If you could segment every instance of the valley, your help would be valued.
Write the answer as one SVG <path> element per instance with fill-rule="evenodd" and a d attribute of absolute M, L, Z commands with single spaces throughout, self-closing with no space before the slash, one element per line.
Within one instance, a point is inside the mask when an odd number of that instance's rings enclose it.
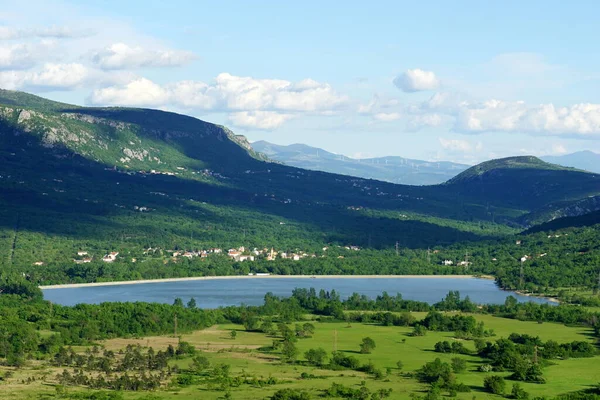
<path fill-rule="evenodd" d="M 598 355 L 600 225 L 597 217 L 600 175 L 547 163 L 527 155 L 483 162 L 436 186 L 411 186 L 284 166 L 251 149 L 246 139 L 223 127 L 183 115 L 148 109 L 78 107 L 46 100 L 26 93 L 0 91 L 0 389 L 16 400 L 35 398 L 112 400 L 207 399 L 291 399 L 334 398 L 369 399 L 514 398 L 595 399 Z M 40 291 L 40 285 L 100 285 Z M 96 300 L 74 294 L 86 290 L 99 290 Z M 121 285 L 142 280 L 161 280 L 165 282 Z M 466 276 L 488 276 L 489 280 L 457 279 Z M 560 305 L 534 296 L 557 297 Z M 486 288 L 470 286 L 473 280 Z"/>

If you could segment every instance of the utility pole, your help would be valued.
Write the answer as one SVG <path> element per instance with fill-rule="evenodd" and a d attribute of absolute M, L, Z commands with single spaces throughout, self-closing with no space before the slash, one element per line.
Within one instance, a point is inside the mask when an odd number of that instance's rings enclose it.
<path fill-rule="evenodd" d="M 174 318 L 174 336 L 177 337 L 177 324 L 178 326 L 177 320 L 177 316 L 175 313 Z"/>
<path fill-rule="evenodd" d="M 399 242 L 397 241 L 396 240 L 395 247 L 396 256 L 399 256 Z"/>
<path fill-rule="evenodd" d="M 430 260 L 431 256 L 430 258 L 430 249 L 428 246 L 427 253 L 427 261 L 429 265 L 431 261 Z"/>

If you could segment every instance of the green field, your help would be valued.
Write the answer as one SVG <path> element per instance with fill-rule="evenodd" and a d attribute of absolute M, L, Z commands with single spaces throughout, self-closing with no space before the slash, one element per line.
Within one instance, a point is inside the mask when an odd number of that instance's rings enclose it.
<path fill-rule="evenodd" d="M 433 351 L 435 343 L 442 340 L 455 341 L 454 334 L 449 332 L 428 332 L 426 336 L 418 337 L 409 336 L 412 328 L 353 323 L 311 321 L 316 329 L 312 337 L 299 339 L 296 344 L 300 354 L 295 364 L 282 364 L 279 352 L 269 350 L 274 338 L 263 333 L 246 332 L 242 325 L 224 324 L 181 336 L 181 340 L 187 341 L 209 359 L 212 365 L 223 363 L 231 366 L 231 376 L 246 376 L 266 379 L 272 376 L 278 380 L 277 384 L 262 387 L 246 384 L 230 389 L 231 399 L 266 399 L 279 389 L 294 388 L 308 391 L 313 398 L 319 398 L 333 382 L 358 388 L 363 380 L 369 389 L 393 388 L 391 399 L 408 399 L 412 393 L 424 395 L 428 387 L 410 375 L 426 363 L 438 358 L 448 362 L 454 357 L 464 358 L 468 364 L 467 372 L 457 374 L 457 381 L 466 384 L 473 390 L 469 393 L 458 393 L 458 399 L 473 399 L 501 398 L 483 391 L 483 379 L 487 374 L 476 370 L 483 360 L 475 356 L 437 353 Z M 547 384 L 520 383 L 532 397 L 543 396 L 551 398 L 559 394 L 590 388 L 600 382 L 600 357 L 551 361 L 554 365 L 543 368 Z M 525 322 L 484 315 L 475 315 L 478 321 L 483 321 L 487 329 L 493 329 L 497 335 L 489 340 L 506 337 L 512 332 L 539 336 L 543 341 L 554 340 L 560 343 L 578 340 L 594 340 L 586 329 L 550 323 Z M 55 395 L 55 376 L 62 368 L 35 367 L 37 362 L 31 362 L 27 367 L 15 371 L 13 377 L 0 384 L 1 398 L 15 399 L 60 398 Z M 336 349 L 359 359 L 362 364 L 371 362 L 387 373 L 382 379 L 376 380 L 371 375 L 351 370 L 338 371 L 307 366 L 303 355 L 307 349 L 322 347 L 329 353 Z M 167 387 L 155 392 L 156 399 L 223 399 L 224 391 L 203 384 L 184 387 Z M 165 349 L 169 344 L 176 345 L 178 341 L 176 337 L 161 336 L 135 339 L 113 339 L 100 343 L 105 349 L 117 351 L 131 344 L 152 347 L 156 350 Z M 377 346 L 371 354 L 359 354 L 359 342 L 366 336 L 373 338 Z M 155 399 L 146 393 L 123 392 L 125 399 Z M 190 365 L 191 357 L 172 361 L 170 365 L 185 369 Z M 74 393 L 86 391 L 86 388 L 69 387 L 65 398 L 70 398 Z M 36 380 L 28 385 L 19 382 L 35 375 Z M 300 379 L 302 372 L 315 375 L 314 379 Z M 468 349 L 474 349 L 473 341 L 462 341 Z M 401 372 L 395 365 L 399 359 L 404 365 Z M 231 339 L 231 330 L 237 331 L 237 338 Z M 514 383 L 507 379 L 507 392 Z M 422 318 L 425 313 L 413 313 L 418 318 Z M 508 372 L 498 374 L 509 376 Z"/>

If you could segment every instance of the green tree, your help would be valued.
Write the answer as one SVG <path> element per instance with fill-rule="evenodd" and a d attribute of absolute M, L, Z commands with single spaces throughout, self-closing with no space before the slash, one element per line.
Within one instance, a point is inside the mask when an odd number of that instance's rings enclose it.
<path fill-rule="evenodd" d="M 232 330 L 231 329 L 230 334 L 231 339 L 235 340 L 237 336 L 237 332 L 236 330 Z"/>
<path fill-rule="evenodd" d="M 187 304 L 187 308 L 194 309 L 198 306 L 197 305 L 195 298 L 192 297 L 188 302 Z"/>
<path fill-rule="evenodd" d="M 489 392 L 495 394 L 499 395 L 503 395 L 505 391 L 506 385 L 504 378 L 500 376 L 494 375 L 489 375 L 484 380 L 484 389 Z"/>
<path fill-rule="evenodd" d="M 283 343 L 281 352 L 282 354 L 282 360 L 285 362 L 291 363 L 295 361 L 299 353 L 299 352 L 296 346 L 292 341 L 286 340 Z"/>
<path fill-rule="evenodd" d="M 458 357 L 455 357 L 451 359 L 451 366 L 454 373 L 461 373 L 467 370 L 467 364 L 466 360 L 463 359 Z"/>
<path fill-rule="evenodd" d="M 366 338 L 363 338 L 361 343 L 360 346 L 360 352 L 363 354 L 370 354 L 374 350 L 376 346 L 375 342 L 372 338 L 368 337 L 364 337 Z"/>
<path fill-rule="evenodd" d="M 318 348 L 316 349 L 311 349 L 307 351 L 304 355 L 309 364 L 313 365 L 320 366 L 324 365 L 327 358 L 327 352 L 322 348 Z"/>

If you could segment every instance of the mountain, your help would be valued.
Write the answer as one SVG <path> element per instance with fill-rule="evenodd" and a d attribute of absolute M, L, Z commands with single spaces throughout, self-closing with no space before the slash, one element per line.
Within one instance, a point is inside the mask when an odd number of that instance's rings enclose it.
<path fill-rule="evenodd" d="M 600 154 L 587 150 L 559 156 L 546 156 L 540 158 L 547 162 L 589 171 L 596 173 L 600 173 Z"/>
<path fill-rule="evenodd" d="M 397 245 L 415 250 L 461 242 L 495 238 L 522 230 L 521 217 L 563 201 L 584 201 L 591 194 L 599 195 L 598 175 L 548 164 L 533 158 L 513 161 L 499 160 L 466 171 L 445 185 L 411 186 L 296 168 L 273 162 L 251 148 L 246 140 L 226 128 L 183 115 L 156 110 L 125 108 L 92 108 L 67 105 L 20 92 L 0 91 L 0 255 L 0 267 L 28 274 L 35 282 L 57 282 L 65 276 L 72 282 L 213 274 L 248 273 L 248 264 L 232 264 L 226 261 L 173 260 L 172 252 L 215 248 L 274 248 L 281 251 L 317 252 L 326 246 L 357 246 L 373 250 L 390 249 Z M 92 260 L 84 265 L 73 262 L 79 252 L 90 253 Z M 100 258 L 111 252 L 120 253 L 115 263 L 103 263 Z M 276 264 L 276 273 L 290 273 L 286 266 Z"/>
<path fill-rule="evenodd" d="M 472 167 L 453 178 L 444 184 L 452 193 L 468 198 L 481 204 L 489 204 L 499 206 L 535 210 L 558 202 L 563 206 L 569 203 L 600 194 L 600 175 L 571 168 L 548 163 L 532 156 L 521 156 L 488 161 Z"/>
<path fill-rule="evenodd" d="M 254 150 L 284 164 L 301 168 L 379 180 L 398 184 L 421 185 L 432 185 L 444 182 L 468 168 L 467 165 L 448 162 L 430 162 L 393 156 L 376 158 L 356 159 L 328 152 L 325 150 L 301 144 L 294 144 L 285 146 L 273 144 L 265 141 L 258 141 L 251 144 Z"/>

